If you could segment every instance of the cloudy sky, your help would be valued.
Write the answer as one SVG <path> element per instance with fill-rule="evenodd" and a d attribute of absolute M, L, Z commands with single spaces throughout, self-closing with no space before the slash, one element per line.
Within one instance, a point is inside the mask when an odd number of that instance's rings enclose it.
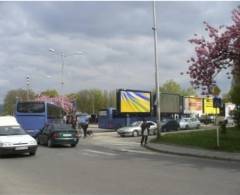
<path fill-rule="evenodd" d="M 0 104 L 10 89 L 26 88 L 26 76 L 30 75 L 30 84 L 33 91 L 38 92 L 48 89 L 61 89 L 61 57 L 48 51 L 50 47 L 65 55 L 64 78 L 64 93 L 76 92 L 82 89 L 98 88 L 103 89 L 113 89 L 122 88 L 150 90 L 154 88 L 154 71 L 152 3 L 148 2 L 0 2 Z M 238 6 L 238 2 L 157 2 L 158 54 L 160 73 L 160 85 L 171 78 L 185 87 L 189 87 L 189 78 L 185 76 L 180 76 L 180 72 L 186 71 L 188 66 L 186 62 L 193 54 L 193 47 L 188 41 L 196 33 L 205 34 L 203 21 L 207 21 L 211 24 L 217 26 L 223 24 L 227 25 L 231 24 L 231 11 Z M 221 74 L 218 79 L 219 85 L 223 92 L 229 90 L 229 81 Z M 81 50 L 84 55 L 71 55 Z"/>

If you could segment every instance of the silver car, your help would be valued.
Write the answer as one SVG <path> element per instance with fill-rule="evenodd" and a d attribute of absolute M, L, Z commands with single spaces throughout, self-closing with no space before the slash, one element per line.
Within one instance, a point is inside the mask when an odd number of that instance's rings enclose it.
<path fill-rule="evenodd" d="M 200 128 L 201 124 L 201 122 L 196 118 L 182 118 L 181 120 L 180 118 L 179 124 L 181 129 L 189 129 Z"/>
<path fill-rule="evenodd" d="M 137 122 L 133 122 L 130 126 L 122 127 L 118 129 L 117 128 L 117 132 L 120 136 L 124 137 L 125 136 L 134 136 L 132 137 L 140 136 L 141 134 L 141 127 L 142 121 L 135 121 Z M 151 121 L 147 121 L 147 123 L 150 127 L 150 135 L 155 135 L 156 133 L 157 128 L 157 124 L 155 122 Z"/>

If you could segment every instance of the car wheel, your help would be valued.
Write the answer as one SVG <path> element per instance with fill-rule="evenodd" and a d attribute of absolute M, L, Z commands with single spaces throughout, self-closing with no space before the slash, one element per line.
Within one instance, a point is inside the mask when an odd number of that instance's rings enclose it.
<path fill-rule="evenodd" d="M 133 135 L 132 133 L 133 137 L 137 137 L 138 136 L 138 132 L 136 131 L 137 130 L 133 131 Z"/>
<path fill-rule="evenodd" d="M 53 146 L 52 141 L 51 139 L 48 139 L 47 145 L 48 147 L 52 147 Z"/>
<path fill-rule="evenodd" d="M 157 130 L 155 130 L 157 129 L 153 130 L 153 135 L 156 135 L 157 134 Z"/>
<path fill-rule="evenodd" d="M 201 128 L 200 127 L 200 125 L 197 125 L 197 129 Z"/>
<path fill-rule="evenodd" d="M 189 126 L 187 124 L 185 128 L 187 131 L 189 128 Z"/>
<path fill-rule="evenodd" d="M 161 129 L 163 130 L 161 131 L 166 132 L 167 130 L 167 128 L 165 127 Z"/>
<path fill-rule="evenodd" d="M 71 147 L 76 147 L 76 144 L 71 144 Z"/>
<path fill-rule="evenodd" d="M 34 156 L 36 153 L 36 151 L 32 152 L 29 153 L 30 156 Z"/>

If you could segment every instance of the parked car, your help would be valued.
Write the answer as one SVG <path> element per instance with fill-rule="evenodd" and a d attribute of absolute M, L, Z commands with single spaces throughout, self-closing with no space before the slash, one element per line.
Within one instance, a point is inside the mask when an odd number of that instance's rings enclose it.
<path fill-rule="evenodd" d="M 180 127 L 178 121 L 173 119 L 166 119 L 162 121 L 161 122 L 161 131 L 164 132 L 174 130 L 179 130 Z"/>
<path fill-rule="evenodd" d="M 215 117 L 213 116 L 206 115 L 202 115 L 199 119 L 201 123 L 205 124 L 206 125 L 212 123 L 216 122 L 215 121 Z"/>
<path fill-rule="evenodd" d="M 15 117 L 11 116 L 3 116 L 1 117 L 0 118 L 0 155 L 9 154 L 22 154 L 27 153 L 30 155 L 35 155 L 37 150 L 38 145 L 34 138 L 29 135 L 22 129 L 20 125 L 17 121 Z"/>
<path fill-rule="evenodd" d="M 233 117 L 229 116 L 230 117 L 226 117 L 225 120 L 226 120 L 228 125 L 234 126 L 235 125 L 235 121 L 234 121 Z"/>
<path fill-rule="evenodd" d="M 79 132 L 71 127 L 71 125 L 62 123 L 52 123 L 54 124 L 49 124 L 44 127 L 37 136 L 37 141 L 39 144 L 46 145 L 49 147 L 51 147 L 55 145 L 65 145 L 67 144 L 72 146 L 70 147 L 75 147 L 77 144 L 79 140 Z"/>
<path fill-rule="evenodd" d="M 196 118 L 181 118 L 179 122 L 181 130 L 182 129 L 189 129 L 200 128 L 201 124 L 201 122 Z"/>
<path fill-rule="evenodd" d="M 124 137 L 122 136 L 134 136 L 132 137 L 140 136 L 141 134 L 141 125 L 143 121 L 136 121 L 134 122 L 129 126 L 122 127 L 118 129 L 117 128 L 117 132 L 120 136 Z M 155 135 L 156 133 L 157 128 L 157 124 L 155 122 L 151 121 L 147 121 L 147 123 L 150 127 L 150 135 Z"/>

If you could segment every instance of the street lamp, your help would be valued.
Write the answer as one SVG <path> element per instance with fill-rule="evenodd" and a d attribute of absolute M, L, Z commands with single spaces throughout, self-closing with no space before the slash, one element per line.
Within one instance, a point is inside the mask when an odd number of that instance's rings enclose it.
<path fill-rule="evenodd" d="M 160 98 L 159 81 L 159 70 L 157 54 L 157 37 L 156 20 L 155 2 L 155 0 L 153 2 L 153 21 L 154 27 L 152 28 L 154 35 L 154 47 L 155 65 L 155 86 L 156 100 L 157 122 L 157 130 L 158 128 L 157 134 L 157 138 L 159 138 L 161 134 L 160 133 L 160 118 L 161 120 L 160 113 Z"/>
<path fill-rule="evenodd" d="M 64 67 L 65 63 L 64 59 L 67 57 L 77 55 L 83 55 L 83 52 L 79 51 L 77 51 L 71 54 L 67 55 L 63 52 L 56 51 L 55 49 L 51 48 L 50 47 L 49 52 L 50 52 L 54 54 L 55 55 L 56 55 L 60 56 L 61 60 L 61 83 L 60 81 L 61 87 L 61 104 L 63 107 L 63 95 L 64 79 L 63 81 Z"/>
<path fill-rule="evenodd" d="M 29 99 L 30 93 L 30 77 L 28 74 L 26 77 L 26 82 L 27 96 L 27 101 L 29 101 L 30 97 Z"/>

